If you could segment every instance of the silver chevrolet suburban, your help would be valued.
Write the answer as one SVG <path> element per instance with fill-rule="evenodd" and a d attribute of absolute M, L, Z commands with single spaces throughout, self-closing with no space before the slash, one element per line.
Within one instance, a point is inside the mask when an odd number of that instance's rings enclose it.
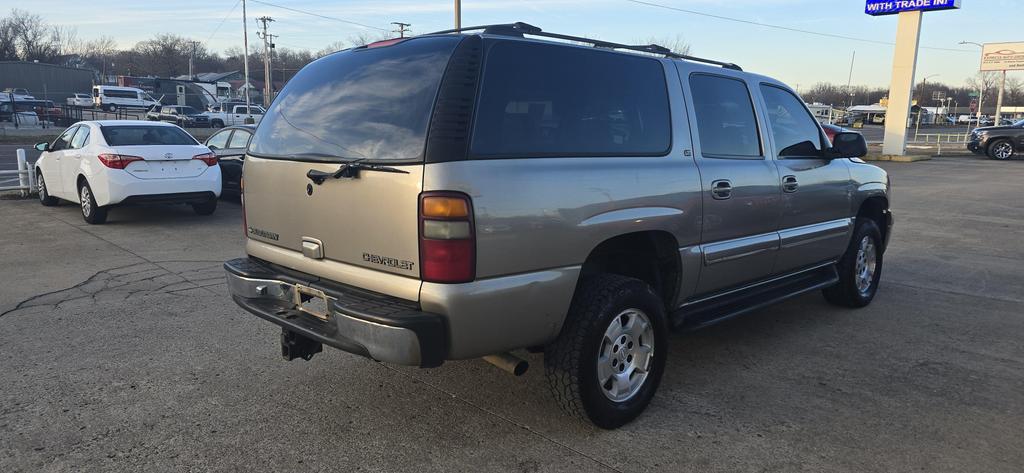
<path fill-rule="evenodd" d="M 546 379 L 564 411 L 609 429 L 636 418 L 651 400 L 666 368 L 670 329 L 696 329 L 816 289 L 838 306 L 863 307 L 875 297 L 892 223 L 889 179 L 884 171 L 858 159 L 867 153 L 862 135 L 841 132 L 830 142 L 802 101 L 787 85 L 727 63 L 679 55 L 657 45 L 633 46 L 545 32 L 531 25 L 517 23 L 439 32 L 352 48 L 317 60 L 298 72 L 272 104 L 249 145 L 244 172 L 243 194 L 247 257 L 225 263 L 231 296 L 243 309 L 282 327 L 281 346 L 284 359 L 310 358 L 325 345 L 385 362 L 433 368 L 448 360 L 480 358 L 519 375 L 528 366 L 515 350 L 543 351 Z"/>

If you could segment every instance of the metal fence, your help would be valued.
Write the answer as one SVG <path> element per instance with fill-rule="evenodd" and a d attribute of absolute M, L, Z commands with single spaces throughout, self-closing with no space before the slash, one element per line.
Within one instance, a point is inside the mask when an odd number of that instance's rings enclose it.
<path fill-rule="evenodd" d="M 25 149 L 17 149 L 17 170 L 0 170 L 0 191 L 20 191 L 23 196 L 27 196 L 36 191 L 35 175 L 31 165 L 27 162 Z"/>

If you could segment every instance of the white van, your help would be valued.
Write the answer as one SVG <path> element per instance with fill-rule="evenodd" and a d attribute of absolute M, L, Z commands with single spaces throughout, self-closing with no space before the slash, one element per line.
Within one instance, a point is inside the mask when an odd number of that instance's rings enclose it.
<path fill-rule="evenodd" d="M 160 104 L 160 102 L 141 89 L 130 87 L 106 86 L 94 86 L 92 92 L 94 105 L 98 108 L 112 112 L 122 108 L 140 108 L 147 109 Z"/>

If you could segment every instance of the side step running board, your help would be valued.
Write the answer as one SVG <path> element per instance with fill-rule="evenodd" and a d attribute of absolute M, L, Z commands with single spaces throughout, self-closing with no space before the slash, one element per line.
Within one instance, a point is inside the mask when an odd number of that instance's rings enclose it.
<path fill-rule="evenodd" d="M 808 292 L 824 288 L 838 283 L 839 279 L 835 265 L 826 266 L 779 279 L 766 282 L 749 288 L 686 304 L 673 312 L 670 316 L 675 327 L 687 330 L 696 330 L 779 302 Z"/>

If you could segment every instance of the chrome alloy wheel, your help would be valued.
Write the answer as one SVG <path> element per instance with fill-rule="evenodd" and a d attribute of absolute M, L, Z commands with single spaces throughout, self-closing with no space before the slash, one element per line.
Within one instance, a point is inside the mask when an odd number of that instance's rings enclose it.
<path fill-rule="evenodd" d="M 874 241 L 870 236 L 866 236 L 860 241 L 856 259 L 855 271 L 856 285 L 859 292 L 863 295 L 867 295 L 870 291 L 873 281 L 877 265 L 877 254 Z"/>
<path fill-rule="evenodd" d="M 91 195 L 88 186 L 83 185 L 80 191 L 80 199 L 82 211 L 83 215 L 87 217 L 91 215 L 92 210 L 91 199 Z"/>
<path fill-rule="evenodd" d="M 992 154 L 996 159 L 1003 160 L 1010 158 L 1013 154 L 1013 148 L 1012 144 L 1006 141 L 1001 141 L 993 146 L 992 150 Z"/>
<path fill-rule="evenodd" d="M 37 193 L 40 200 L 45 200 L 46 196 L 46 187 L 41 173 L 37 173 Z"/>
<path fill-rule="evenodd" d="M 636 395 L 644 384 L 650 371 L 655 347 L 653 327 L 647 315 L 638 309 L 626 309 L 613 319 L 607 328 L 598 351 L 597 364 L 598 381 L 605 396 L 613 402 L 624 402 Z"/>

